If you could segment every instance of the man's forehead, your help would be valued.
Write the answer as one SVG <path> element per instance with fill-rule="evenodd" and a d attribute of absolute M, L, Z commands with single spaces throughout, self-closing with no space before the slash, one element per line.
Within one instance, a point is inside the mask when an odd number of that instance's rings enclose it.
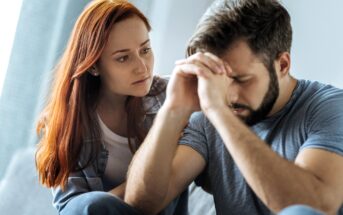
<path fill-rule="evenodd" d="M 253 74 L 257 72 L 256 70 L 266 69 L 266 68 L 262 60 L 258 56 L 254 54 L 247 44 L 244 42 L 239 42 L 241 43 L 237 43 L 229 49 L 224 54 L 220 56 L 221 59 L 229 65 L 232 69 L 232 75 L 235 76 L 239 76 Z"/>
<path fill-rule="evenodd" d="M 243 40 L 239 40 L 234 43 L 220 56 L 223 60 L 233 64 L 234 63 L 242 63 L 246 64 L 247 63 L 258 62 L 260 61 L 258 57 L 251 49 L 247 43 Z"/>

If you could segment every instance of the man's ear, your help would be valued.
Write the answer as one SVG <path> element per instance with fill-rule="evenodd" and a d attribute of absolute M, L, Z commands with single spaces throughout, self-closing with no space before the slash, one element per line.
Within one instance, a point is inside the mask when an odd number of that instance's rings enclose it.
<path fill-rule="evenodd" d="M 291 61 L 290 54 L 287 52 L 282 52 L 277 59 L 276 66 L 278 72 L 279 70 L 280 75 L 283 76 L 288 74 L 290 69 Z"/>

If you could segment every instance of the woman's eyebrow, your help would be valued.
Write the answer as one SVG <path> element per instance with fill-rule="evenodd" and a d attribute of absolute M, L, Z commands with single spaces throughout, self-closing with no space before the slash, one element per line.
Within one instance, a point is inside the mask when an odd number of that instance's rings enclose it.
<path fill-rule="evenodd" d="M 123 52 L 127 52 L 131 50 L 129 49 L 122 49 L 114 51 L 111 55 L 118 54 L 116 53 Z M 150 42 L 150 39 L 147 39 L 147 40 L 140 44 L 140 48 L 141 47 Z"/>

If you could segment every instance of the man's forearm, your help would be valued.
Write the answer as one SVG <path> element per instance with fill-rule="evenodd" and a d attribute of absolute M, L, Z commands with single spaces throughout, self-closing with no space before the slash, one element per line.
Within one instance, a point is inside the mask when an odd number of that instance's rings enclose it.
<path fill-rule="evenodd" d="M 210 119 L 220 134 L 228 150 L 245 178 L 254 191 L 269 208 L 275 211 L 278 211 L 288 205 L 298 203 L 307 204 L 321 209 L 325 209 L 325 202 L 322 198 L 325 189 L 322 182 L 316 176 L 302 168 L 284 159 L 271 150 L 266 144 L 251 131 L 228 109 L 223 111 L 213 112 L 208 115 Z"/>
<path fill-rule="evenodd" d="M 164 107 L 162 107 L 156 117 L 153 125 L 144 142 L 140 148 L 136 153 L 134 157 L 129 170 L 125 198 L 126 202 L 145 213 L 156 213 L 156 210 L 166 196 L 171 175 L 172 162 L 180 135 L 183 129 L 186 125 L 190 114 L 174 111 Z"/>

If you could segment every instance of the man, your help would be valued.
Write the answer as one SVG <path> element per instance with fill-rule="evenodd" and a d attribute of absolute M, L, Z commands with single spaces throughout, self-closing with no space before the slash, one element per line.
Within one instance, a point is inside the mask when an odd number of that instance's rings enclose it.
<path fill-rule="evenodd" d="M 289 74 L 292 33 L 289 14 L 277 0 L 227 0 L 215 2 L 203 16 L 188 46 L 189 58 L 177 62 L 167 89 L 167 98 L 156 118 L 154 124 L 145 141 L 136 154 L 129 170 L 125 197 L 125 201 L 147 214 L 155 214 L 188 186 L 193 180 L 214 196 L 217 214 L 267 214 L 276 213 L 289 206 L 298 204 L 307 205 L 318 210 L 300 207 L 315 214 L 323 213 L 343 215 L 343 114 L 341 109 L 343 105 L 343 91 L 333 87 L 316 82 L 295 79 Z M 189 116 L 200 107 L 201 111 Z"/>

